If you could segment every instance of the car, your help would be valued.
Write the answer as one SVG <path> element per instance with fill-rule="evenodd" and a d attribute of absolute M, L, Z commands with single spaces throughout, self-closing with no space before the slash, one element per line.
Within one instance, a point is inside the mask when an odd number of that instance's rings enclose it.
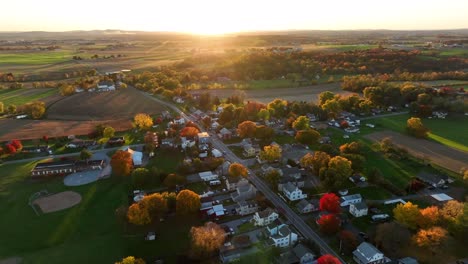
<path fill-rule="evenodd" d="M 450 187 L 448 185 L 444 185 L 440 188 L 443 189 L 448 189 Z"/>
<path fill-rule="evenodd" d="M 435 190 L 437 188 L 435 186 L 431 186 L 427 188 L 430 190 Z"/>
<path fill-rule="evenodd" d="M 362 232 L 359 232 L 359 236 L 360 236 L 365 240 L 369 239 L 369 237 L 366 233 Z"/>

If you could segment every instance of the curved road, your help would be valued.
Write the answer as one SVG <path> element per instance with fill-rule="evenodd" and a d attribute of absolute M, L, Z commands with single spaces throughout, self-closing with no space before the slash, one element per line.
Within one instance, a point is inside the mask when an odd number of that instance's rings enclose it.
<path fill-rule="evenodd" d="M 259 178 L 255 174 L 254 172 L 249 169 L 249 179 L 277 208 L 281 208 L 287 219 L 301 232 L 304 237 L 313 241 L 320 246 L 322 254 L 331 254 L 338 258 L 342 263 L 346 263 L 339 255 L 335 253 L 333 249 L 329 247 L 327 243 L 309 226 L 305 222 L 302 218 L 297 215 L 290 207 Z M 212 142 L 214 147 L 224 152 L 226 157 L 231 161 L 240 163 L 244 162 L 234 154 L 221 140 L 216 137 L 211 137 Z M 145 96 L 154 100 L 163 105 L 164 105 L 180 114 L 184 118 L 193 122 L 197 123 L 195 119 L 183 112 L 173 104 L 163 101 L 146 93 L 142 92 Z M 204 131 L 203 126 L 199 126 L 203 132 Z"/>

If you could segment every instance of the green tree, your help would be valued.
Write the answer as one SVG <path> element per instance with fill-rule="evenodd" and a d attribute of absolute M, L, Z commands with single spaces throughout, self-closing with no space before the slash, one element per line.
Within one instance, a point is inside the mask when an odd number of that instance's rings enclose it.
<path fill-rule="evenodd" d="M 121 260 L 122 261 L 115 262 L 115 264 L 144 264 L 146 263 L 143 259 L 139 258 L 136 258 L 132 256 L 128 256 Z"/>
<path fill-rule="evenodd" d="M 285 117 L 287 109 L 288 104 L 286 100 L 278 99 L 279 98 L 275 99 L 271 102 L 267 104 L 267 108 L 273 116 L 278 117 L 276 118 Z"/>
<path fill-rule="evenodd" d="M 255 138 L 259 139 L 260 140 L 266 141 L 270 140 L 274 137 L 275 133 L 274 129 L 273 128 L 262 125 L 259 126 L 258 125 L 255 131 Z"/>
<path fill-rule="evenodd" d="M 335 96 L 335 94 L 329 91 L 326 91 L 319 94 L 319 106 L 321 106 L 323 105 L 328 101 L 334 98 Z"/>
<path fill-rule="evenodd" d="M 382 249 L 392 257 L 402 257 L 402 249 L 406 248 L 409 244 L 411 235 L 410 231 L 405 227 L 395 222 L 391 222 L 377 225 L 375 240 L 377 246 Z"/>
<path fill-rule="evenodd" d="M 281 176 L 278 170 L 274 169 L 269 171 L 264 175 L 265 179 L 272 187 L 275 191 L 278 189 L 278 184 L 281 177 Z"/>
<path fill-rule="evenodd" d="M 87 149 L 82 149 L 82 151 L 80 153 L 80 158 L 81 160 L 85 160 L 87 161 L 91 158 L 93 154 Z"/>
<path fill-rule="evenodd" d="M 352 166 L 351 162 L 347 159 L 341 156 L 337 156 L 330 159 L 328 163 L 328 168 L 321 168 L 319 174 L 320 179 L 322 184 L 325 188 L 329 190 L 336 191 L 340 189 L 344 186 L 348 179 L 348 178 L 352 173 Z"/>
<path fill-rule="evenodd" d="M 292 126 L 296 131 L 301 130 L 305 130 L 309 128 L 310 128 L 310 119 L 305 116 L 300 116 L 293 122 Z"/>
<path fill-rule="evenodd" d="M 4 106 L 3 102 L 0 102 L 0 114 L 3 114 L 4 112 Z"/>
<path fill-rule="evenodd" d="M 109 138 L 113 137 L 115 133 L 115 129 L 110 126 L 108 126 L 104 128 L 103 133 L 103 137 L 108 138 Z"/>
<path fill-rule="evenodd" d="M 296 140 L 302 144 L 310 145 L 315 144 L 317 143 L 321 136 L 319 132 L 313 129 L 309 129 L 305 130 L 301 130 L 297 131 L 295 138 Z"/>
<path fill-rule="evenodd" d="M 257 118 L 262 119 L 260 120 L 266 121 L 270 119 L 270 112 L 266 109 L 261 109 L 257 114 Z"/>
<path fill-rule="evenodd" d="M 17 109 L 16 105 L 12 104 L 10 104 L 9 106 L 8 104 L 7 111 L 9 114 L 15 114 L 17 110 Z"/>
<path fill-rule="evenodd" d="M 407 120 L 407 130 L 409 134 L 419 138 L 426 138 L 428 135 L 429 129 L 426 128 L 422 123 L 421 119 L 413 117 Z"/>
<path fill-rule="evenodd" d="M 149 180 L 150 174 L 149 170 L 145 168 L 138 168 L 134 170 L 131 175 L 132 183 L 135 188 L 142 188 L 146 186 Z"/>
<path fill-rule="evenodd" d="M 327 168 L 329 162 L 331 158 L 327 153 L 320 151 L 316 151 L 312 154 L 308 153 L 301 158 L 300 163 L 303 168 L 311 168 L 315 175 L 319 175 L 320 170 L 323 168 Z"/>
<path fill-rule="evenodd" d="M 395 220 L 404 226 L 414 230 L 418 227 L 418 219 L 420 219 L 420 211 L 418 205 L 408 202 L 404 204 L 401 203 L 396 206 L 393 210 Z"/>
<path fill-rule="evenodd" d="M 266 146 L 265 146 L 263 151 L 261 151 L 259 155 L 260 157 L 260 159 L 270 162 L 274 162 L 280 159 L 282 151 L 280 147 L 276 145 L 271 145 L 273 146 L 268 145 Z"/>

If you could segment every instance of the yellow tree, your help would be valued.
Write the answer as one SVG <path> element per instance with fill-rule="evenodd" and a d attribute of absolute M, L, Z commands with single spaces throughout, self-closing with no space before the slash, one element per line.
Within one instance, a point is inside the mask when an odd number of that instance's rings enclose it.
<path fill-rule="evenodd" d="M 45 114 L 46 110 L 45 103 L 40 101 L 35 101 L 26 105 L 26 111 L 31 115 L 33 119 L 38 119 L 42 117 Z"/>
<path fill-rule="evenodd" d="M 246 167 L 243 165 L 239 163 L 232 163 L 229 167 L 228 171 L 229 175 L 233 177 L 237 177 L 241 176 L 245 177 L 248 175 L 248 171 Z"/>
<path fill-rule="evenodd" d="M 147 210 L 151 218 L 151 216 L 159 217 L 160 216 L 168 210 L 167 204 L 167 200 L 159 193 L 153 193 L 153 194 L 145 196 L 144 197 L 139 203 L 143 204 L 142 205 L 141 207 Z"/>
<path fill-rule="evenodd" d="M 148 209 L 144 207 L 144 204 L 140 203 L 133 203 L 129 208 L 127 214 L 128 221 L 133 224 L 138 225 L 143 225 L 148 224 L 152 221 L 151 220 Z"/>
<path fill-rule="evenodd" d="M 408 133 L 416 137 L 421 138 L 426 138 L 429 131 L 422 123 L 421 119 L 413 117 L 407 120 L 407 129 Z"/>
<path fill-rule="evenodd" d="M 204 226 L 196 227 L 192 227 L 190 231 L 191 239 L 191 253 L 192 257 L 199 258 L 204 258 L 209 257 L 217 251 L 223 244 L 225 240 L 225 233 L 223 229 L 218 225 L 212 222 L 207 222 Z"/>
<path fill-rule="evenodd" d="M 129 257 L 126 257 L 120 261 L 119 262 L 115 262 L 115 264 L 143 264 L 147 263 L 142 259 L 140 258 L 136 258 L 132 256 L 127 256 Z"/>
<path fill-rule="evenodd" d="M 414 243 L 420 247 L 423 247 L 428 248 L 434 253 L 438 246 L 439 246 L 446 240 L 447 236 L 447 231 L 444 229 L 438 226 L 427 229 L 422 229 L 417 232 L 413 237 L 413 239 Z"/>
<path fill-rule="evenodd" d="M 464 211 L 464 204 L 455 200 L 450 200 L 452 201 L 449 201 L 442 207 L 440 211 L 439 211 L 442 218 L 449 221 L 454 221 L 462 215 L 463 215 Z"/>
<path fill-rule="evenodd" d="M 404 204 L 398 204 L 393 210 L 394 216 L 397 221 L 401 224 L 411 229 L 416 229 L 418 224 L 418 219 L 420 219 L 420 214 L 421 214 L 419 210 L 418 205 L 408 202 Z"/>
<path fill-rule="evenodd" d="M 331 158 L 327 153 L 320 151 L 316 151 L 312 154 L 308 153 L 301 158 L 300 163 L 302 167 L 307 168 L 311 168 L 315 174 L 315 175 L 319 175 L 319 172 L 321 168 L 327 168 L 329 162 Z"/>
<path fill-rule="evenodd" d="M 151 128 L 153 124 L 153 120 L 152 119 L 148 114 L 140 113 L 135 115 L 133 124 L 134 124 L 135 127 L 139 129 L 146 130 Z"/>
<path fill-rule="evenodd" d="M 177 195 L 176 200 L 176 212 L 179 214 L 186 214 L 198 212 L 200 208 L 201 204 L 200 200 L 200 196 L 194 192 L 190 190 L 183 190 Z"/>
<path fill-rule="evenodd" d="M 434 226 L 439 222 L 440 218 L 439 208 L 436 206 L 431 206 L 420 210 L 420 215 L 418 220 L 418 224 L 420 228 L 428 228 Z"/>
<path fill-rule="evenodd" d="M 305 116 L 299 116 L 292 124 L 292 126 L 296 131 L 309 129 L 310 127 L 310 119 Z"/>
<path fill-rule="evenodd" d="M 281 157 L 281 152 L 282 152 L 281 148 L 277 145 L 269 145 L 265 146 L 263 151 L 260 152 L 260 157 L 261 159 L 269 162 L 273 162 L 279 160 Z"/>

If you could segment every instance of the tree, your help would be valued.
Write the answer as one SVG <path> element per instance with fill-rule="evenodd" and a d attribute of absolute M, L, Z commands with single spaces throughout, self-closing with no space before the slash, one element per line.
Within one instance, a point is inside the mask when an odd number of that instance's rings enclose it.
<path fill-rule="evenodd" d="M 248 175 L 248 171 L 246 167 L 243 165 L 239 163 L 233 163 L 229 166 L 228 171 L 229 175 L 232 177 L 237 177 L 241 176 L 245 177 Z"/>
<path fill-rule="evenodd" d="M 18 151 L 22 150 L 23 146 L 21 141 L 16 139 L 13 140 L 9 143 L 14 146 L 17 151 Z"/>
<path fill-rule="evenodd" d="M 339 237 L 341 241 L 343 248 L 344 251 L 349 254 L 350 253 L 354 251 L 358 245 L 359 244 L 356 236 L 353 232 L 346 230 L 344 230 L 340 232 Z"/>
<path fill-rule="evenodd" d="M 339 149 L 341 153 L 348 154 L 362 154 L 361 151 L 362 151 L 362 147 L 360 143 L 353 141 L 353 142 L 342 144 Z"/>
<path fill-rule="evenodd" d="M 148 195 L 144 196 L 144 197 L 139 203 L 143 204 L 143 208 L 145 208 L 150 216 L 150 218 L 154 219 L 155 217 L 158 218 L 164 213 L 168 211 L 167 200 L 159 193 L 155 193 Z"/>
<path fill-rule="evenodd" d="M 427 228 L 435 226 L 438 222 L 439 222 L 440 218 L 439 208 L 436 206 L 432 206 L 422 209 L 420 209 L 420 214 L 418 220 L 418 226 L 421 228 Z"/>
<path fill-rule="evenodd" d="M 9 114 L 15 114 L 17 110 L 17 109 L 16 105 L 12 104 L 10 104 L 9 106 L 8 104 L 7 111 Z"/>
<path fill-rule="evenodd" d="M 464 214 L 464 204 L 455 200 L 451 200 L 444 204 L 444 205 L 440 211 L 439 212 L 441 217 L 445 220 L 451 222 L 455 221 L 458 218 Z"/>
<path fill-rule="evenodd" d="M 103 131 L 103 137 L 108 138 L 110 138 L 114 136 L 115 130 L 115 129 L 110 126 L 106 126 Z"/>
<path fill-rule="evenodd" d="M 45 114 L 46 110 L 45 103 L 40 101 L 34 101 L 34 102 L 27 104 L 25 110 L 26 108 L 26 112 L 34 119 L 38 119 L 42 117 Z"/>
<path fill-rule="evenodd" d="M 148 182 L 150 175 L 150 173 L 148 169 L 144 168 L 137 168 L 132 172 L 131 176 L 133 187 L 138 188 L 143 188 Z"/>
<path fill-rule="evenodd" d="M 318 220 L 317 222 L 319 226 L 320 231 L 325 234 L 328 235 L 336 234 L 340 229 L 340 220 L 336 215 L 332 214 L 325 214 L 327 215 L 322 215 Z"/>
<path fill-rule="evenodd" d="M 396 221 L 405 226 L 409 228 L 414 230 L 417 228 L 418 220 L 420 217 L 420 212 L 418 206 L 418 205 L 408 202 L 405 204 L 401 204 L 403 203 L 398 204 L 393 210 L 394 216 Z"/>
<path fill-rule="evenodd" d="M 135 127 L 142 130 L 147 130 L 151 128 L 153 124 L 153 122 L 152 118 L 148 114 L 140 113 L 135 115 L 133 124 L 134 124 Z"/>
<path fill-rule="evenodd" d="M 278 145 L 268 145 L 266 146 L 265 146 L 263 151 L 261 151 L 259 155 L 260 157 L 260 159 L 270 162 L 274 162 L 280 159 L 282 150 L 281 149 Z"/>
<path fill-rule="evenodd" d="M 62 85 L 59 89 L 61 95 L 63 96 L 67 96 L 71 95 L 75 93 L 75 87 L 74 89 L 73 85 Z"/>
<path fill-rule="evenodd" d="M 281 176 L 278 170 L 274 169 L 267 172 L 266 171 L 265 177 L 264 175 L 266 181 L 271 185 L 274 190 L 277 190 L 279 181 L 280 181 Z"/>
<path fill-rule="evenodd" d="M 143 225 L 148 224 L 152 221 L 151 220 L 148 209 L 144 208 L 144 204 L 140 203 L 133 203 L 129 208 L 127 214 L 128 221 L 133 224 L 138 225 Z"/>
<path fill-rule="evenodd" d="M 341 154 L 341 156 L 351 161 L 351 166 L 353 170 L 353 171 L 358 172 L 363 171 L 365 166 L 366 160 L 364 156 L 359 154 Z"/>
<path fill-rule="evenodd" d="M 327 189 L 336 191 L 342 188 L 350 175 L 352 174 L 352 165 L 350 161 L 342 156 L 337 156 L 330 159 L 328 163 L 328 168 L 324 167 L 320 169 L 319 175 L 322 185 Z"/>
<path fill-rule="evenodd" d="M 407 120 L 407 130 L 409 134 L 419 138 L 426 138 L 428 134 L 429 130 L 423 125 L 420 118 L 417 118 L 413 117 Z"/>
<path fill-rule="evenodd" d="M 317 259 L 317 264 L 341 264 L 341 261 L 337 258 L 332 255 L 328 254 L 324 255 L 321 256 L 321 257 Z"/>
<path fill-rule="evenodd" d="M 176 208 L 176 197 L 177 197 L 176 193 L 172 192 L 164 192 L 161 194 L 166 201 L 168 210 L 170 211 L 174 211 Z"/>
<path fill-rule="evenodd" d="M 87 149 L 82 149 L 82 151 L 80 153 L 80 158 L 81 160 L 85 160 L 87 161 L 91 158 L 93 154 Z"/>
<path fill-rule="evenodd" d="M 125 83 L 120 83 L 119 88 L 121 89 L 125 89 L 129 86 Z"/>
<path fill-rule="evenodd" d="M 257 113 L 257 117 L 261 120 L 266 121 L 270 119 L 270 112 L 266 109 L 262 109 Z"/>
<path fill-rule="evenodd" d="M 444 229 L 438 226 L 427 229 L 422 229 L 417 232 L 413 237 L 413 239 L 414 243 L 420 247 L 424 247 L 430 249 L 434 255 L 434 252 L 435 254 L 437 248 L 447 239 L 447 231 Z"/>
<path fill-rule="evenodd" d="M 142 259 L 140 258 L 136 258 L 132 256 L 127 256 L 129 257 L 126 257 L 120 261 L 115 263 L 116 264 L 143 264 L 147 263 Z"/>
<path fill-rule="evenodd" d="M 408 245 L 410 241 L 411 235 L 410 231 L 406 228 L 395 222 L 388 223 L 384 223 L 377 226 L 375 238 L 376 245 L 380 248 L 382 248 L 385 252 L 391 256 L 397 257 L 401 257 L 399 252 Z"/>
<path fill-rule="evenodd" d="M 243 138 L 251 138 L 255 136 L 256 126 L 256 125 L 254 122 L 250 121 L 244 121 L 238 125 L 237 131 L 240 137 Z"/>
<path fill-rule="evenodd" d="M 4 106 L 3 102 L 0 102 L 0 114 L 3 114 L 4 112 Z"/>
<path fill-rule="evenodd" d="M 335 94 L 329 91 L 326 91 L 319 94 L 319 106 L 321 106 L 327 102 L 328 101 L 334 98 L 335 96 Z"/>
<path fill-rule="evenodd" d="M 283 117 L 285 117 L 288 104 L 286 100 L 284 100 L 276 98 L 271 102 L 267 104 L 267 108 L 270 112 L 270 114 L 278 118 Z"/>
<path fill-rule="evenodd" d="M 336 214 L 340 212 L 341 210 L 340 202 L 340 198 L 336 195 L 333 193 L 325 193 L 321 198 L 319 202 L 320 210 L 323 211 L 328 211 L 328 212 Z"/>
<path fill-rule="evenodd" d="M 183 127 L 185 128 L 181 129 L 180 134 L 181 137 L 185 137 L 194 138 L 200 131 L 195 127 Z"/>
<path fill-rule="evenodd" d="M 301 166 L 305 168 L 308 167 L 312 167 L 312 169 L 315 174 L 315 175 L 319 175 L 320 169 L 323 168 L 327 168 L 331 157 L 327 153 L 320 151 L 315 151 L 313 155 L 309 153 L 308 153 L 300 160 Z"/>
<path fill-rule="evenodd" d="M 194 192 L 189 190 L 183 190 L 177 195 L 176 200 L 176 212 L 179 214 L 187 214 L 194 213 L 199 211 L 201 205 L 200 200 L 200 196 Z"/>
<path fill-rule="evenodd" d="M 305 130 L 310 128 L 310 119 L 305 116 L 300 116 L 293 122 L 292 126 L 296 131 L 301 130 Z"/>
<path fill-rule="evenodd" d="M 225 231 L 218 225 L 212 222 L 208 222 L 204 225 L 199 227 L 192 227 L 190 231 L 191 239 L 191 248 L 190 252 L 192 257 L 199 259 L 211 257 L 223 244 L 225 240 Z"/>
<path fill-rule="evenodd" d="M 265 126 L 266 125 L 259 125 L 261 126 L 257 126 L 255 132 L 255 138 L 266 141 L 272 139 L 275 133 L 273 128 Z"/>
<path fill-rule="evenodd" d="M 133 164 L 132 155 L 128 152 L 120 150 L 118 150 L 112 157 L 110 162 L 112 169 L 113 174 L 119 176 L 125 176 L 129 175 L 133 166 Z"/>
<path fill-rule="evenodd" d="M 14 154 L 18 151 L 17 150 L 13 144 L 9 143 L 10 144 L 6 144 L 5 147 L 5 151 L 6 153 L 12 155 L 10 154 Z"/>
<path fill-rule="evenodd" d="M 168 188 L 173 188 L 177 185 L 184 184 L 186 181 L 185 177 L 184 177 L 180 175 L 172 174 L 168 174 L 170 175 L 167 175 L 163 182 L 165 186 L 170 187 Z"/>
<path fill-rule="evenodd" d="M 317 143 L 320 137 L 320 133 L 317 131 L 313 129 L 309 129 L 307 130 L 301 130 L 297 131 L 295 138 L 296 140 L 302 144 L 310 145 L 315 144 Z"/>

